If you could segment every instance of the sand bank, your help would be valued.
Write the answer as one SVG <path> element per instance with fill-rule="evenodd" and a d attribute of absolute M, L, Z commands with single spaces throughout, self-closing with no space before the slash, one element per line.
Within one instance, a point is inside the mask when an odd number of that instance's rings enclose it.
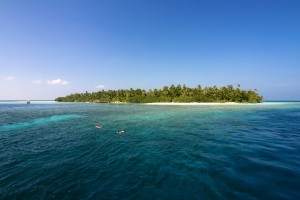
<path fill-rule="evenodd" d="M 228 102 L 223 103 L 213 102 L 205 102 L 201 103 L 195 102 L 188 103 L 184 103 L 168 102 L 159 102 L 155 103 L 144 103 L 147 105 L 240 105 L 244 103 Z M 248 104 L 247 102 L 246 104 Z"/>

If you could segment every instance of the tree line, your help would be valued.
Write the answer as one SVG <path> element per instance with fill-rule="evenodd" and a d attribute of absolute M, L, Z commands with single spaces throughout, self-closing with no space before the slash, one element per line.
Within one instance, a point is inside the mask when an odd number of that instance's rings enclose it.
<path fill-rule="evenodd" d="M 59 97 L 55 99 L 55 101 L 62 102 L 84 102 L 107 103 L 117 102 L 140 103 L 167 102 L 228 102 L 251 103 L 258 103 L 263 101 L 263 97 L 258 94 L 257 90 L 242 90 L 239 85 L 235 88 L 231 85 L 220 87 L 215 86 L 202 88 L 201 84 L 194 88 L 187 87 L 185 84 L 181 86 L 180 83 L 178 86 L 172 85 L 170 87 L 166 86 L 160 89 L 149 89 L 148 91 L 141 89 L 134 89 L 106 90 L 102 90 L 97 92 L 93 92 L 77 93 L 68 95 L 64 97 Z"/>

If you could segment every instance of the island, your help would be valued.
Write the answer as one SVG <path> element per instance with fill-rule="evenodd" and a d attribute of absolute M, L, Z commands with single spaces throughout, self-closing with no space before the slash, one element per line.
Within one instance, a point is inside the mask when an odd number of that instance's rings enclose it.
<path fill-rule="evenodd" d="M 241 90 L 239 83 L 235 89 L 233 85 L 231 85 L 220 87 L 215 86 L 202 88 L 201 84 L 194 88 L 188 87 L 184 84 L 185 85 L 177 85 L 176 87 L 173 83 L 170 87 L 166 86 L 160 89 L 150 89 L 147 91 L 143 89 L 131 89 L 109 90 L 102 90 L 97 92 L 93 92 L 77 93 L 68 95 L 64 97 L 59 97 L 54 100 L 60 102 L 77 102 L 110 103 L 163 103 L 161 102 L 170 103 L 193 103 L 191 102 L 202 103 L 214 102 L 221 103 L 231 102 L 242 103 L 259 103 L 263 101 L 263 96 L 259 95 L 256 89 L 254 90 Z"/>

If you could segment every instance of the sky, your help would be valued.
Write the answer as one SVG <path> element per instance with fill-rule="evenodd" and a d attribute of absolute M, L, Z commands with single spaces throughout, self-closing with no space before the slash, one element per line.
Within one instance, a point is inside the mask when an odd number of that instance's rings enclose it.
<path fill-rule="evenodd" d="M 300 1 L 295 0 L 133 0 L 42 0 L 0 0 L 0 100 L 25 99 L 49 100 L 72 93 L 93 92 L 101 90 L 138 88 L 147 89 L 180 84 L 194 87 L 199 84 L 203 86 L 221 86 L 241 84 L 241 89 L 257 89 L 266 100 L 300 100 Z"/>

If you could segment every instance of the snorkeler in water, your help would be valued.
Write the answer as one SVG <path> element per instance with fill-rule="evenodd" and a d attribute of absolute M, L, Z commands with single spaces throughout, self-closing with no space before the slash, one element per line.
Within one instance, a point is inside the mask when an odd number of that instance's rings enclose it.
<path fill-rule="evenodd" d="M 127 130 L 121 130 L 115 133 L 119 134 L 125 133 L 125 131 Z"/>
<path fill-rule="evenodd" d="M 98 129 L 103 127 L 97 124 L 95 127 L 95 128 L 99 128 Z"/>

